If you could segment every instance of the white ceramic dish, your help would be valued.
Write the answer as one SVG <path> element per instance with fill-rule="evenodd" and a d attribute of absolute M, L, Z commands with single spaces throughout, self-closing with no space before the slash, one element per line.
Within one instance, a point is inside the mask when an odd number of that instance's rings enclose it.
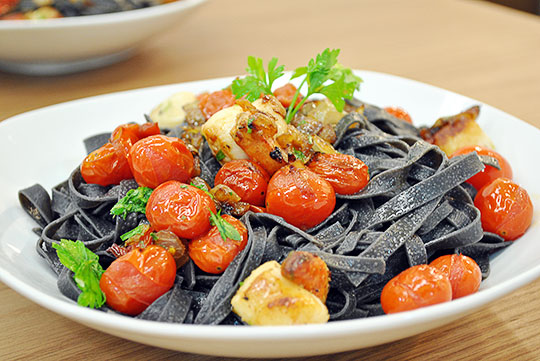
<path fill-rule="evenodd" d="M 181 0 L 167 4 L 146 8 L 116 13 L 42 20 L 0 20 L 0 69 L 11 72 L 33 75 L 53 75 L 71 73 L 105 66 L 125 59 L 134 53 L 135 48 L 150 37 L 182 21 L 189 13 L 206 0 Z"/>
<path fill-rule="evenodd" d="M 67 178 L 70 171 L 79 164 L 85 154 L 81 140 L 87 136 L 112 129 L 119 124 L 133 121 L 144 122 L 143 114 L 171 94 L 182 89 L 195 92 L 222 88 L 230 82 L 228 78 L 157 87 L 94 97 L 57 105 L 19 115 L 0 123 L 0 167 L 3 171 L 0 183 L 0 280 L 24 296 L 44 307 L 90 327 L 124 338 L 151 345 L 182 351 L 212 355 L 246 357 L 271 357 L 304 356 L 352 350 L 393 341 L 423 332 L 453 321 L 526 284 L 540 276 L 540 228 L 538 224 L 538 210 L 534 214 L 533 225 L 525 235 L 511 246 L 493 258 L 491 275 L 482 285 L 479 293 L 447 303 L 399 314 L 325 324 L 290 327 L 201 326 L 157 323 L 108 314 L 78 306 L 61 295 L 56 287 L 56 277 L 35 251 L 36 236 L 30 230 L 35 225 L 18 205 L 17 190 L 39 182 L 48 189 Z M 433 122 L 438 116 L 453 114 L 479 102 L 466 97 L 414 81 L 378 73 L 362 71 L 358 73 L 364 80 L 360 96 L 364 100 L 381 106 L 398 105 L 408 110 L 416 121 L 427 124 Z M 540 207 L 539 200 L 540 189 L 538 169 L 528 166 L 540 158 L 540 130 L 488 105 L 482 105 L 479 122 L 514 168 L 515 179 L 529 191 L 536 209 Z M 514 145 L 517 138 L 525 152 L 519 151 Z"/>

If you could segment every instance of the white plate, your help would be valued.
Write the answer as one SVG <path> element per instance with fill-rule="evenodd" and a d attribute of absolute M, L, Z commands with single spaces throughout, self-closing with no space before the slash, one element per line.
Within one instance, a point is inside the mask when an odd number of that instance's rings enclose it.
<path fill-rule="evenodd" d="M 18 205 L 17 190 L 39 182 L 48 189 L 64 180 L 85 155 L 81 139 L 96 133 L 111 130 L 119 124 L 133 121 L 144 122 L 143 114 L 172 93 L 182 90 L 197 92 L 224 88 L 233 78 L 227 78 L 142 89 L 84 99 L 57 105 L 19 115 L 0 123 L 0 168 L 2 172 L 0 185 L 0 280 L 24 296 L 44 307 L 90 327 L 124 338 L 160 347 L 202 354 L 243 357 L 270 357 L 303 356 L 346 351 L 380 344 L 400 339 L 423 332 L 453 321 L 526 284 L 540 276 L 540 229 L 538 225 L 538 211 L 534 213 L 533 225 L 525 235 L 493 259 L 491 276 L 482 284 L 479 293 L 447 303 L 399 314 L 325 324 L 288 327 L 209 326 L 168 324 L 139 320 L 80 307 L 60 294 L 56 287 L 56 277 L 35 251 L 36 237 L 31 230 L 35 225 Z M 481 102 L 437 88 L 406 79 L 370 72 L 362 71 L 358 73 L 364 80 L 359 98 L 381 106 L 398 105 L 407 109 L 418 123 L 430 124 L 439 116 L 452 114 Z M 539 208 L 540 187 L 538 169 L 529 166 L 540 159 L 540 131 L 524 122 L 487 105 L 482 105 L 479 123 L 491 137 L 498 149 L 512 164 L 516 181 L 524 186 L 532 196 L 535 209 Z"/>
<path fill-rule="evenodd" d="M 97 68 L 123 60 L 132 55 L 136 47 L 152 36 L 180 23 L 199 5 L 206 0 L 180 0 L 168 4 L 115 13 L 41 20 L 0 20 L 0 69 L 11 72 L 33 75 L 43 75 L 64 74 Z M 175 46 L 181 46 L 180 40 Z"/>

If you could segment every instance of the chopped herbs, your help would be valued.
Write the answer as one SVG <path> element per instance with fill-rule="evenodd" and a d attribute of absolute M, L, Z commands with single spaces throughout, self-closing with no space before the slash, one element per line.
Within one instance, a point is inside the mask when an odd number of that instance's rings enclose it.
<path fill-rule="evenodd" d="M 106 299 L 104 294 L 101 290 L 99 284 L 100 279 L 104 271 L 99 263 L 99 257 L 91 251 L 80 241 L 75 242 L 70 240 L 62 239 L 60 243 L 55 243 L 51 246 L 56 250 L 58 258 L 63 265 L 74 273 L 73 278 L 78 287 L 82 292 L 79 296 L 77 301 L 79 305 L 92 308 L 99 308 L 105 303 Z"/>
<path fill-rule="evenodd" d="M 218 161 L 222 161 L 225 157 L 225 155 L 222 150 L 219 150 L 215 157 L 216 157 L 217 162 Z"/>
<path fill-rule="evenodd" d="M 237 241 L 241 241 L 241 236 L 237 229 L 227 221 L 223 219 L 221 215 L 219 210 L 215 215 L 210 209 L 210 223 L 215 226 L 216 226 L 223 240 L 231 239 Z"/>
<path fill-rule="evenodd" d="M 148 225 L 142 224 L 140 224 L 140 225 L 125 233 L 120 236 L 120 239 L 125 242 L 127 240 L 132 237 L 136 235 L 141 235 L 148 229 Z"/>
<path fill-rule="evenodd" d="M 132 213 L 136 212 L 145 214 L 146 209 L 146 205 L 151 194 L 153 190 L 147 187 L 138 187 L 138 188 L 129 190 L 126 195 L 126 196 L 119 200 L 111 209 L 110 213 L 115 216 L 119 216 L 125 219 L 128 213 Z"/>
<path fill-rule="evenodd" d="M 304 153 L 299 150 L 295 149 L 293 149 L 292 152 L 296 159 L 301 161 L 305 161 L 306 159 L 306 155 L 305 157 Z"/>

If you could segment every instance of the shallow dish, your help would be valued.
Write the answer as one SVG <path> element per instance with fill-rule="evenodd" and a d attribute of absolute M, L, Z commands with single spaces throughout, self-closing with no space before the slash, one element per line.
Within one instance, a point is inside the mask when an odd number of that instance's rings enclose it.
<path fill-rule="evenodd" d="M 136 47 L 152 36 L 180 22 L 205 0 L 181 0 L 152 7 L 115 13 L 41 20 L 0 20 L 0 70 L 33 75 L 51 75 L 71 73 L 105 66 L 125 59 L 132 55 Z"/>
<path fill-rule="evenodd" d="M 131 121 L 144 122 L 143 114 L 171 94 L 181 90 L 197 92 L 220 89 L 228 85 L 233 78 L 224 78 L 129 91 L 74 101 L 45 108 L 16 116 L 0 123 L 0 169 L 4 170 L 0 179 L 0 263 L 0 280 L 24 296 L 44 307 L 95 329 L 134 341 L 175 350 L 212 355 L 243 357 L 272 357 L 305 356 L 346 351 L 385 343 L 421 333 L 453 321 L 530 282 L 540 276 L 540 228 L 538 224 L 538 210 L 534 215 L 533 224 L 527 233 L 504 251 L 493 256 L 491 274 L 476 294 L 447 303 L 399 314 L 324 324 L 289 327 L 253 327 L 168 324 L 139 320 L 80 307 L 60 294 L 56 286 L 56 276 L 34 250 L 37 238 L 32 232 L 33 222 L 18 205 L 17 191 L 38 182 L 49 189 L 65 179 L 71 170 L 79 164 L 85 155 L 82 139 L 93 134 L 111 130 L 117 125 Z M 453 114 L 480 102 L 451 92 L 403 78 L 360 70 L 358 74 L 364 79 L 359 97 L 363 100 L 380 106 L 397 105 L 408 110 L 418 124 L 430 124 L 440 116 Z M 527 189 L 533 200 L 535 208 L 539 209 L 540 185 L 537 181 L 540 172 L 528 166 L 540 158 L 540 131 L 528 124 L 488 105 L 483 105 L 478 121 L 513 167 L 516 181 Z M 520 143 L 519 149 L 528 149 L 521 153 L 514 144 L 517 139 Z"/>

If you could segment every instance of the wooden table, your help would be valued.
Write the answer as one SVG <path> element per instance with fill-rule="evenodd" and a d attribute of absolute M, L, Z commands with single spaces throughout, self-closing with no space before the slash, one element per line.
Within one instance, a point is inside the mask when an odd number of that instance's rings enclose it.
<path fill-rule="evenodd" d="M 290 69 L 304 64 L 312 56 L 326 47 L 342 49 L 340 61 L 350 67 L 385 72 L 422 81 L 484 101 L 539 127 L 540 71 L 540 18 L 486 2 L 413 0 L 405 1 L 364 0 L 360 1 L 337 0 L 324 2 L 275 0 L 270 2 L 240 0 L 214 1 L 207 3 L 187 21 L 146 43 L 133 58 L 106 68 L 73 75 L 40 78 L 0 73 L 0 120 L 25 111 L 73 99 L 135 88 L 244 73 L 246 55 L 255 55 L 267 59 L 276 56 Z M 537 325 L 540 320 L 540 279 L 469 316 L 436 330 L 396 342 L 367 349 L 333 355 L 334 360 L 403 358 L 412 359 L 467 358 L 482 359 L 537 358 L 540 341 Z M 138 360 L 159 359 L 208 360 L 212 357 L 180 353 L 146 346 L 110 336 L 77 324 L 40 307 L 0 283 L 0 359 L 134 359 Z M 325 360 L 329 356 L 319 356 L 310 360 Z"/>

